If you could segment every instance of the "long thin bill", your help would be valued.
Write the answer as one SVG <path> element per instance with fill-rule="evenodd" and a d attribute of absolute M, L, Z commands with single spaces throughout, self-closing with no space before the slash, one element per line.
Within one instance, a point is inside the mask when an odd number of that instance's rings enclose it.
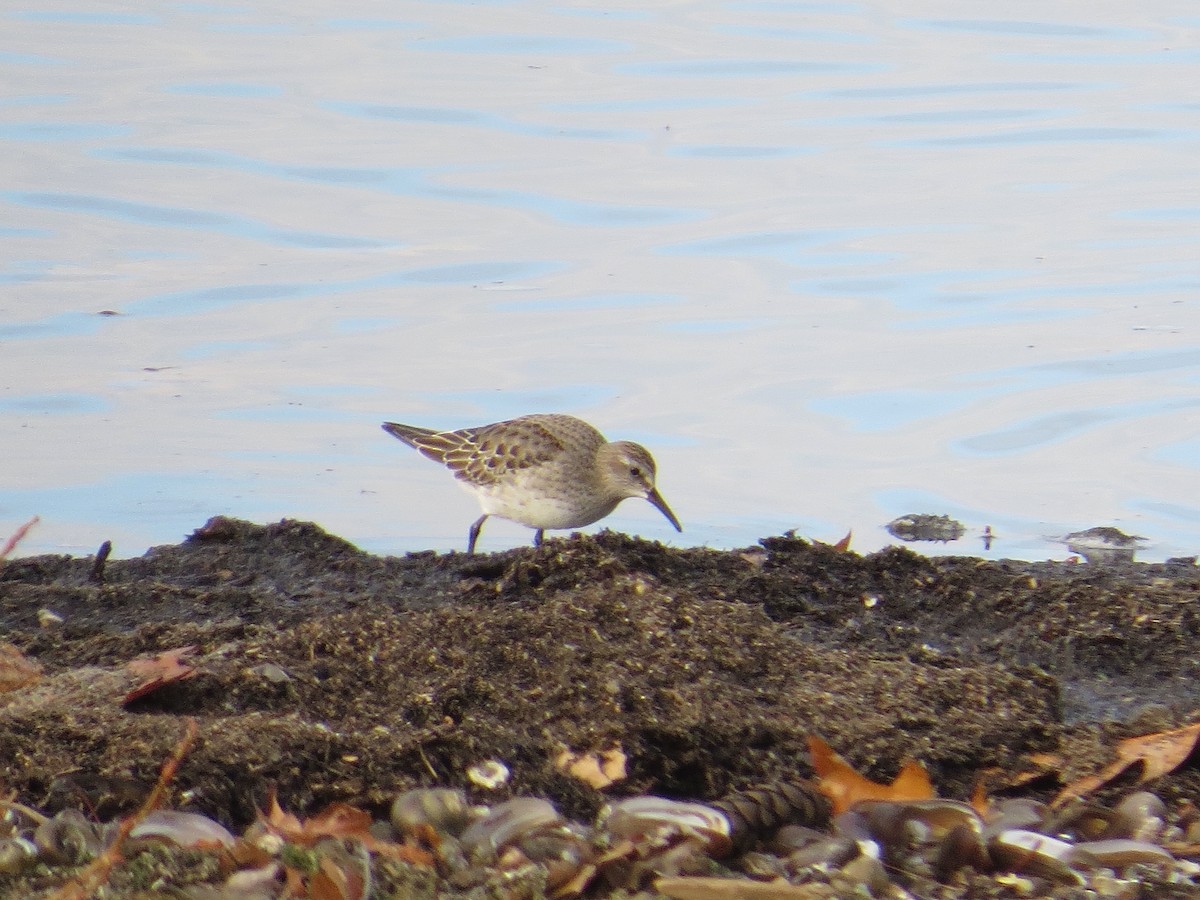
<path fill-rule="evenodd" d="M 681 524 L 659 493 L 655 487 L 646 495 L 646 499 L 654 506 L 664 514 L 664 515 L 679 532 L 683 531 Z"/>

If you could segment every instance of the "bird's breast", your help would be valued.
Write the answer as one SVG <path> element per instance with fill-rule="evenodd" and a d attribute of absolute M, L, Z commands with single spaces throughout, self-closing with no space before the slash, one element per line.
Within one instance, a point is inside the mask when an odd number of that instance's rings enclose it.
<path fill-rule="evenodd" d="M 590 524 L 609 514 L 620 500 L 577 483 L 565 482 L 549 482 L 533 479 L 510 479 L 502 483 L 473 488 L 479 498 L 483 512 L 523 524 L 529 527 L 544 529 L 570 529 Z"/>

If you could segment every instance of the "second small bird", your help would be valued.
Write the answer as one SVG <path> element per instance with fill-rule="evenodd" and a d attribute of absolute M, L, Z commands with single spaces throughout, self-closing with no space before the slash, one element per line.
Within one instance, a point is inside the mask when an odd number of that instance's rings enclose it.
<path fill-rule="evenodd" d="M 492 514 L 536 529 L 534 544 L 540 545 L 545 529 L 569 529 L 588 525 L 608 515 L 622 500 L 633 497 L 644 498 L 662 512 L 679 532 L 683 528 L 655 487 L 656 466 L 649 452 L 639 444 L 625 441 L 609 442 L 591 425 L 575 417 L 558 414 L 535 414 L 489 425 L 446 432 L 389 422 L 382 423 L 383 429 L 431 459 L 447 466 L 468 490 L 476 494 L 484 513 L 469 529 L 468 553 L 473 553 L 484 521 Z"/>

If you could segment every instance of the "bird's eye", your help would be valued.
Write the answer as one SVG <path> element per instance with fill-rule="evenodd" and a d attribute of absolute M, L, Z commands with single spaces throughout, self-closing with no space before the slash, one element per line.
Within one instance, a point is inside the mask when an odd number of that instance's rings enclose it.
<path fill-rule="evenodd" d="M 630 474 L 633 478 L 638 479 L 643 478 L 643 473 L 641 469 L 635 466 L 630 468 Z"/>

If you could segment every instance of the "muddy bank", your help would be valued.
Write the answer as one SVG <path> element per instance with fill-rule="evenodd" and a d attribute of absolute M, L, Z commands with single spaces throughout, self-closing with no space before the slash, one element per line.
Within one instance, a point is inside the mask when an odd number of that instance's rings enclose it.
<path fill-rule="evenodd" d="M 311 524 L 287 521 L 265 527 L 215 518 L 180 545 L 155 548 L 140 559 L 110 561 L 96 579 L 91 558 L 41 557 L 12 560 L 0 570 L 0 619 L 5 637 L 45 669 L 39 683 L 0 697 L 0 776 L 22 801 L 48 812 L 71 805 L 108 818 L 137 805 L 180 736 L 182 716 L 196 717 L 200 736 L 177 774 L 173 799 L 235 828 L 244 827 L 275 789 L 284 808 L 310 812 L 338 800 L 381 811 L 402 788 L 437 784 L 480 790 L 466 779 L 468 766 L 491 759 L 505 762 L 513 776 L 487 800 L 525 793 L 546 797 L 570 816 L 589 819 L 608 796 L 645 793 L 707 800 L 756 782 L 808 773 L 805 736 L 816 732 L 873 777 L 888 778 L 907 755 L 923 760 L 944 796 L 964 797 L 983 768 L 1018 771 L 1029 753 L 1060 755 L 1060 782 L 1107 763 L 1116 739 L 1192 721 L 1200 707 L 1199 573 L 1194 566 L 1128 565 L 1121 568 L 922 557 L 898 548 L 863 557 L 790 537 L 773 537 L 743 551 L 679 550 L 609 532 L 491 555 L 370 556 Z M 601 793 L 560 772 L 553 760 L 563 750 L 623 749 L 629 777 Z M 136 657 L 188 646 L 198 673 L 124 705 L 123 698 L 141 679 L 125 665 Z M 1167 800 L 1200 799 L 1196 768 L 1189 764 L 1150 786 Z M 1043 796 L 1054 789 L 1052 775 L 1021 790 Z M 43 609 L 62 618 L 48 627 Z"/>

